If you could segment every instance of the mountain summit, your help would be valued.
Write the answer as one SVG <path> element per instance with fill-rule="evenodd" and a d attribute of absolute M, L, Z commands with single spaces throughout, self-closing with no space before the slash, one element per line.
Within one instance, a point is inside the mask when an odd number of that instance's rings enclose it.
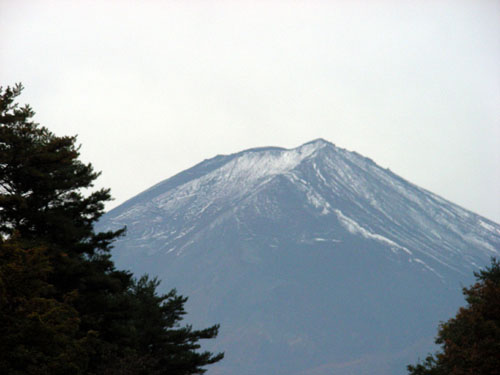
<path fill-rule="evenodd" d="M 432 341 L 438 322 L 451 316 L 462 302 L 460 286 L 472 281 L 472 272 L 500 253 L 500 226 L 410 183 L 355 152 L 350 152 L 322 139 L 318 139 L 293 149 L 271 147 L 251 149 L 230 155 L 216 156 L 154 186 L 106 214 L 100 223 L 101 229 L 128 226 L 127 236 L 116 243 L 114 258 L 118 266 L 159 276 L 165 288 L 176 287 L 180 293 L 189 296 L 188 317 L 196 326 L 221 322 L 221 333 L 214 349 L 226 351 L 226 359 L 207 374 L 402 374 L 409 363 L 433 350 Z"/>

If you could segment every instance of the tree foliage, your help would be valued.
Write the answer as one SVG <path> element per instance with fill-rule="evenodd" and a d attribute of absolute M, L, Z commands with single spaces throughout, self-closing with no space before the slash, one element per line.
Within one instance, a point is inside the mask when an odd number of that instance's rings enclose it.
<path fill-rule="evenodd" d="M 81 373 L 85 357 L 86 337 L 77 338 L 79 323 L 78 313 L 68 301 L 73 296 L 67 295 L 63 301 L 50 297 L 52 286 L 46 281 L 52 270 L 45 248 L 24 248 L 17 241 L 13 240 L 0 244 L 0 367 L 9 374 L 41 373 L 54 374 Z"/>
<path fill-rule="evenodd" d="M 20 107 L 15 101 L 22 91 L 21 84 L 4 89 L 0 88 L 0 304 L 0 368 L 7 374 L 196 374 L 205 372 L 203 367 L 221 360 L 222 356 L 200 351 L 199 340 L 217 337 L 218 325 L 202 330 L 194 330 L 189 326 L 180 327 L 180 323 L 185 313 L 183 308 L 186 298 L 177 295 L 174 290 L 164 295 L 157 295 L 158 280 L 145 277 L 136 280 L 130 272 L 115 269 L 109 253 L 114 239 L 124 234 L 124 230 L 94 233 L 94 225 L 104 212 L 104 203 L 111 198 L 108 188 L 83 194 L 92 189 L 94 181 L 99 175 L 91 165 L 81 163 L 75 137 L 57 137 L 47 129 L 33 122 L 34 111 L 28 106 Z"/>
<path fill-rule="evenodd" d="M 436 343 L 442 346 L 442 350 L 434 355 L 429 355 L 423 363 L 408 366 L 409 374 L 414 375 L 500 375 L 500 264 L 498 260 L 492 259 L 491 266 L 475 274 L 477 282 L 469 288 L 464 288 L 463 292 L 468 306 L 460 308 L 455 317 L 440 325 Z"/>

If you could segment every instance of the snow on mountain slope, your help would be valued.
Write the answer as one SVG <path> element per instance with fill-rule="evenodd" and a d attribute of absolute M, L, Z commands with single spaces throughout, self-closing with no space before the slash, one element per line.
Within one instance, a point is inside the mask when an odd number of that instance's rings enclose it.
<path fill-rule="evenodd" d="M 500 226 L 410 183 L 362 156 L 319 139 L 290 150 L 274 147 L 252 149 L 207 160 L 156 185 L 106 214 L 99 224 L 99 229 L 127 227 L 127 236 L 117 241 L 113 256 L 118 267 L 130 269 L 136 274 L 151 273 L 162 278 L 165 290 L 174 287 L 190 298 L 187 308 L 191 322 L 204 326 L 219 322 L 222 328 L 213 350 L 226 352 L 226 359 L 207 374 L 340 374 L 402 374 L 406 364 L 426 355 L 433 348 L 432 341 L 438 322 L 448 318 L 463 301 L 459 289 L 472 281 L 472 272 L 500 253 Z"/>
<path fill-rule="evenodd" d="M 181 239 L 206 228 L 207 222 L 213 223 L 222 220 L 229 215 L 237 215 L 238 209 L 279 176 L 284 178 L 303 194 L 308 205 L 317 215 L 327 216 L 334 226 L 337 221 L 351 233 L 388 244 L 393 251 L 403 251 L 408 254 L 410 261 L 435 262 L 465 274 L 476 267 L 476 258 L 485 259 L 498 254 L 500 247 L 500 226 L 447 201 L 402 179 L 359 154 L 341 149 L 320 139 L 291 150 L 273 148 L 253 149 L 226 157 L 219 167 L 204 174 L 195 175 L 189 180 L 159 191 L 151 200 L 134 204 L 134 199 L 126 203 L 128 209 L 116 209 L 107 214 L 106 221 L 116 227 L 129 225 L 129 238 L 140 241 L 159 240 L 149 252 L 182 252 Z M 252 202 L 256 207 L 272 216 L 272 202 Z M 131 225 L 130 218 L 137 225 Z"/>

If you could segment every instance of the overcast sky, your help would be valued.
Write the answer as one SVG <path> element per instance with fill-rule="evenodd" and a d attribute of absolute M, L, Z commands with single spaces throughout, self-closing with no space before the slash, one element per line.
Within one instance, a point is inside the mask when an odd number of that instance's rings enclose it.
<path fill-rule="evenodd" d="M 319 137 L 368 157 L 414 183 L 479 214 L 500 223 L 500 0 L 325 1 L 126 1 L 52 1 L 0 0 L 0 84 L 4 86 L 22 82 L 26 88 L 19 102 L 31 104 L 37 114 L 35 120 L 59 135 L 78 135 L 83 158 L 103 172 L 98 185 L 111 188 L 115 199 L 109 209 L 156 183 L 217 154 L 227 154 L 254 147 L 271 145 L 292 148 Z"/>

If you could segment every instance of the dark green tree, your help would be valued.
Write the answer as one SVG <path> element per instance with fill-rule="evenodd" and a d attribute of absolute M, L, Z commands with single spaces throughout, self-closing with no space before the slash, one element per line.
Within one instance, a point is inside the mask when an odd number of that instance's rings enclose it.
<path fill-rule="evenodd" d="M 109 189 L 102 189 L 85 196 L 81 193 L 82 189 L 91 188 L 94 180 L 99 176 L 89 164 L 85 164 L 78 160 L 79 150 L 75 144 L 76 137 L 57 137 L 47 129 L 30 120 L 35 114 L 29 106 L 19 107 L 15 100 L 22 90 L 22 86 L 18 84 L 14 88 L 8 87 L 0 93 L 0 235 L 9 236 L 16 230 L 23 239 L 45 240 L 51 243 L 65 247 L 76 253 L 91 255 L 97 250 L 106 250 L 111 242 L 120 232 L 94 234 L 93 225 L 104 212 L 104 203 L 110 199 Z"/>
<path fill-rule="evenodd" d="M 25 248 L 14 238 L 0 244 L 0 364 L 3 373 L 11 375 L 32 374 L 83 374 L 87 361 L 86 352 L 87 338 L 76 339 L 79 326 L 78 312 L 67 302 L 75 296 L 67 295 L 63 301 L 50 297 L 52 286 L 46 281 L 52 270 L 44 248 Z"/>
<path fill-rule="evenodd" d="M 492 259 L 491 266 L 475 274 L 477 282 L 469 288 L 464 288 L 463 292 L 466 298 L 467 306 L 460 308 L 456 316 L 440 325 L 436 342 L 443 348 L 434 355 L 429 355 L 423 363 L 407 366 L 410 375 L 500 375 L 500 264 L 497 259 Z"/>
<path fill-rule="evenodd" d="M 106 373 L 129 373 L 188 374 L 203 373 L 203 366 L 219 361 L 223 356 L 197 352 L 199 339 L 217 336 L 217 326 L 200 331 L 178 325 L 185 299 L 172 292 L 164 296 L 155 296 L 156 281 L 135 281 L 130 272 L 116 270 L 110 256 L 110 250 L 114 239 L 123 234 L 124 230 L 94 233 L 94 225 L 104 212 L 104 203 L 110 199 L 109 190 L 103 189 L 84 194 L 93 187 L 93 183 L 98 176 L 91 164 L 84 164 L 79 159 L 79 148 L 76 144 L 76 137 L 58 137 L 32 121 L 35 112 L 28 106 L 20 107 L 15 101 L 22 91 L 21 84 L 4 89 L 0 88 L 0 242 L 3 252 L 15 240 L 18 254 L 31 254 L 31 249 L 44 248 L 43 258 L 38 259 L 40 265 L 47 264 L 42 279 L 47 287 L 33 289 L 33 298 L 44 298 L 66 312 L 66 317 L 74 313 L 73 327 L 64 332 L 80 350 L 86 350 L 82 357 L 89 359 L 75 367 L 89 374 Z M 0 280 L 11 280 L 13 269 L 5 259 L 0 257 Z M 22 295 L 14 282 L 0 289 L 1 297 Z M 10 310 L 2 311 L 4 319 L 0 323 L 5 330 Z M 181 369 L 177 372 L 166 372 L 162 369 L 174 365 Z M 158 318 L 153 320 L 149 314 L 156 310 Z M 141 333 L 147 326 L 149 334 Z M 150 299 L 145 298 L 147 289 Z M 133 366 L 128 362 L 133 358 Z M 83 345 L 91 341 L 91 345 Z"/>
<path fill-rule="evenodd" d="M 145 275 L 138 280 L 134 280 L 130 292 L 132 296 L 133 305 L 128 307 L 133 325 L 133 334 L 128 337 L 129 342 L 126 346 L 134 349 L 129 356 L 119 359 L 120 365 L 105 374 L 113 375 L 123 374 L 125 370 L 135 369 L 133 373 L 148 375 L 156 375 L 167 374 L 172 375 L 195 374 L 204 372 L 203 366 L 217 362 L 223 358 L 223 354 L 213 355 L 209 352 L 198 352 L 200 339 L 209 339 L 216 336 L 219 327 L 215 326 L 202 330 L 193 330 L 191 326 L 180 327 L 180 322 L 185 314 L 184 305 L 188 298 L 177 295 L 175 289 L 164 295 L 158 295 L 156 291 L 160 282 Z M 165 329 L 158 329 L 158 327 L 165 327 Z"/>

